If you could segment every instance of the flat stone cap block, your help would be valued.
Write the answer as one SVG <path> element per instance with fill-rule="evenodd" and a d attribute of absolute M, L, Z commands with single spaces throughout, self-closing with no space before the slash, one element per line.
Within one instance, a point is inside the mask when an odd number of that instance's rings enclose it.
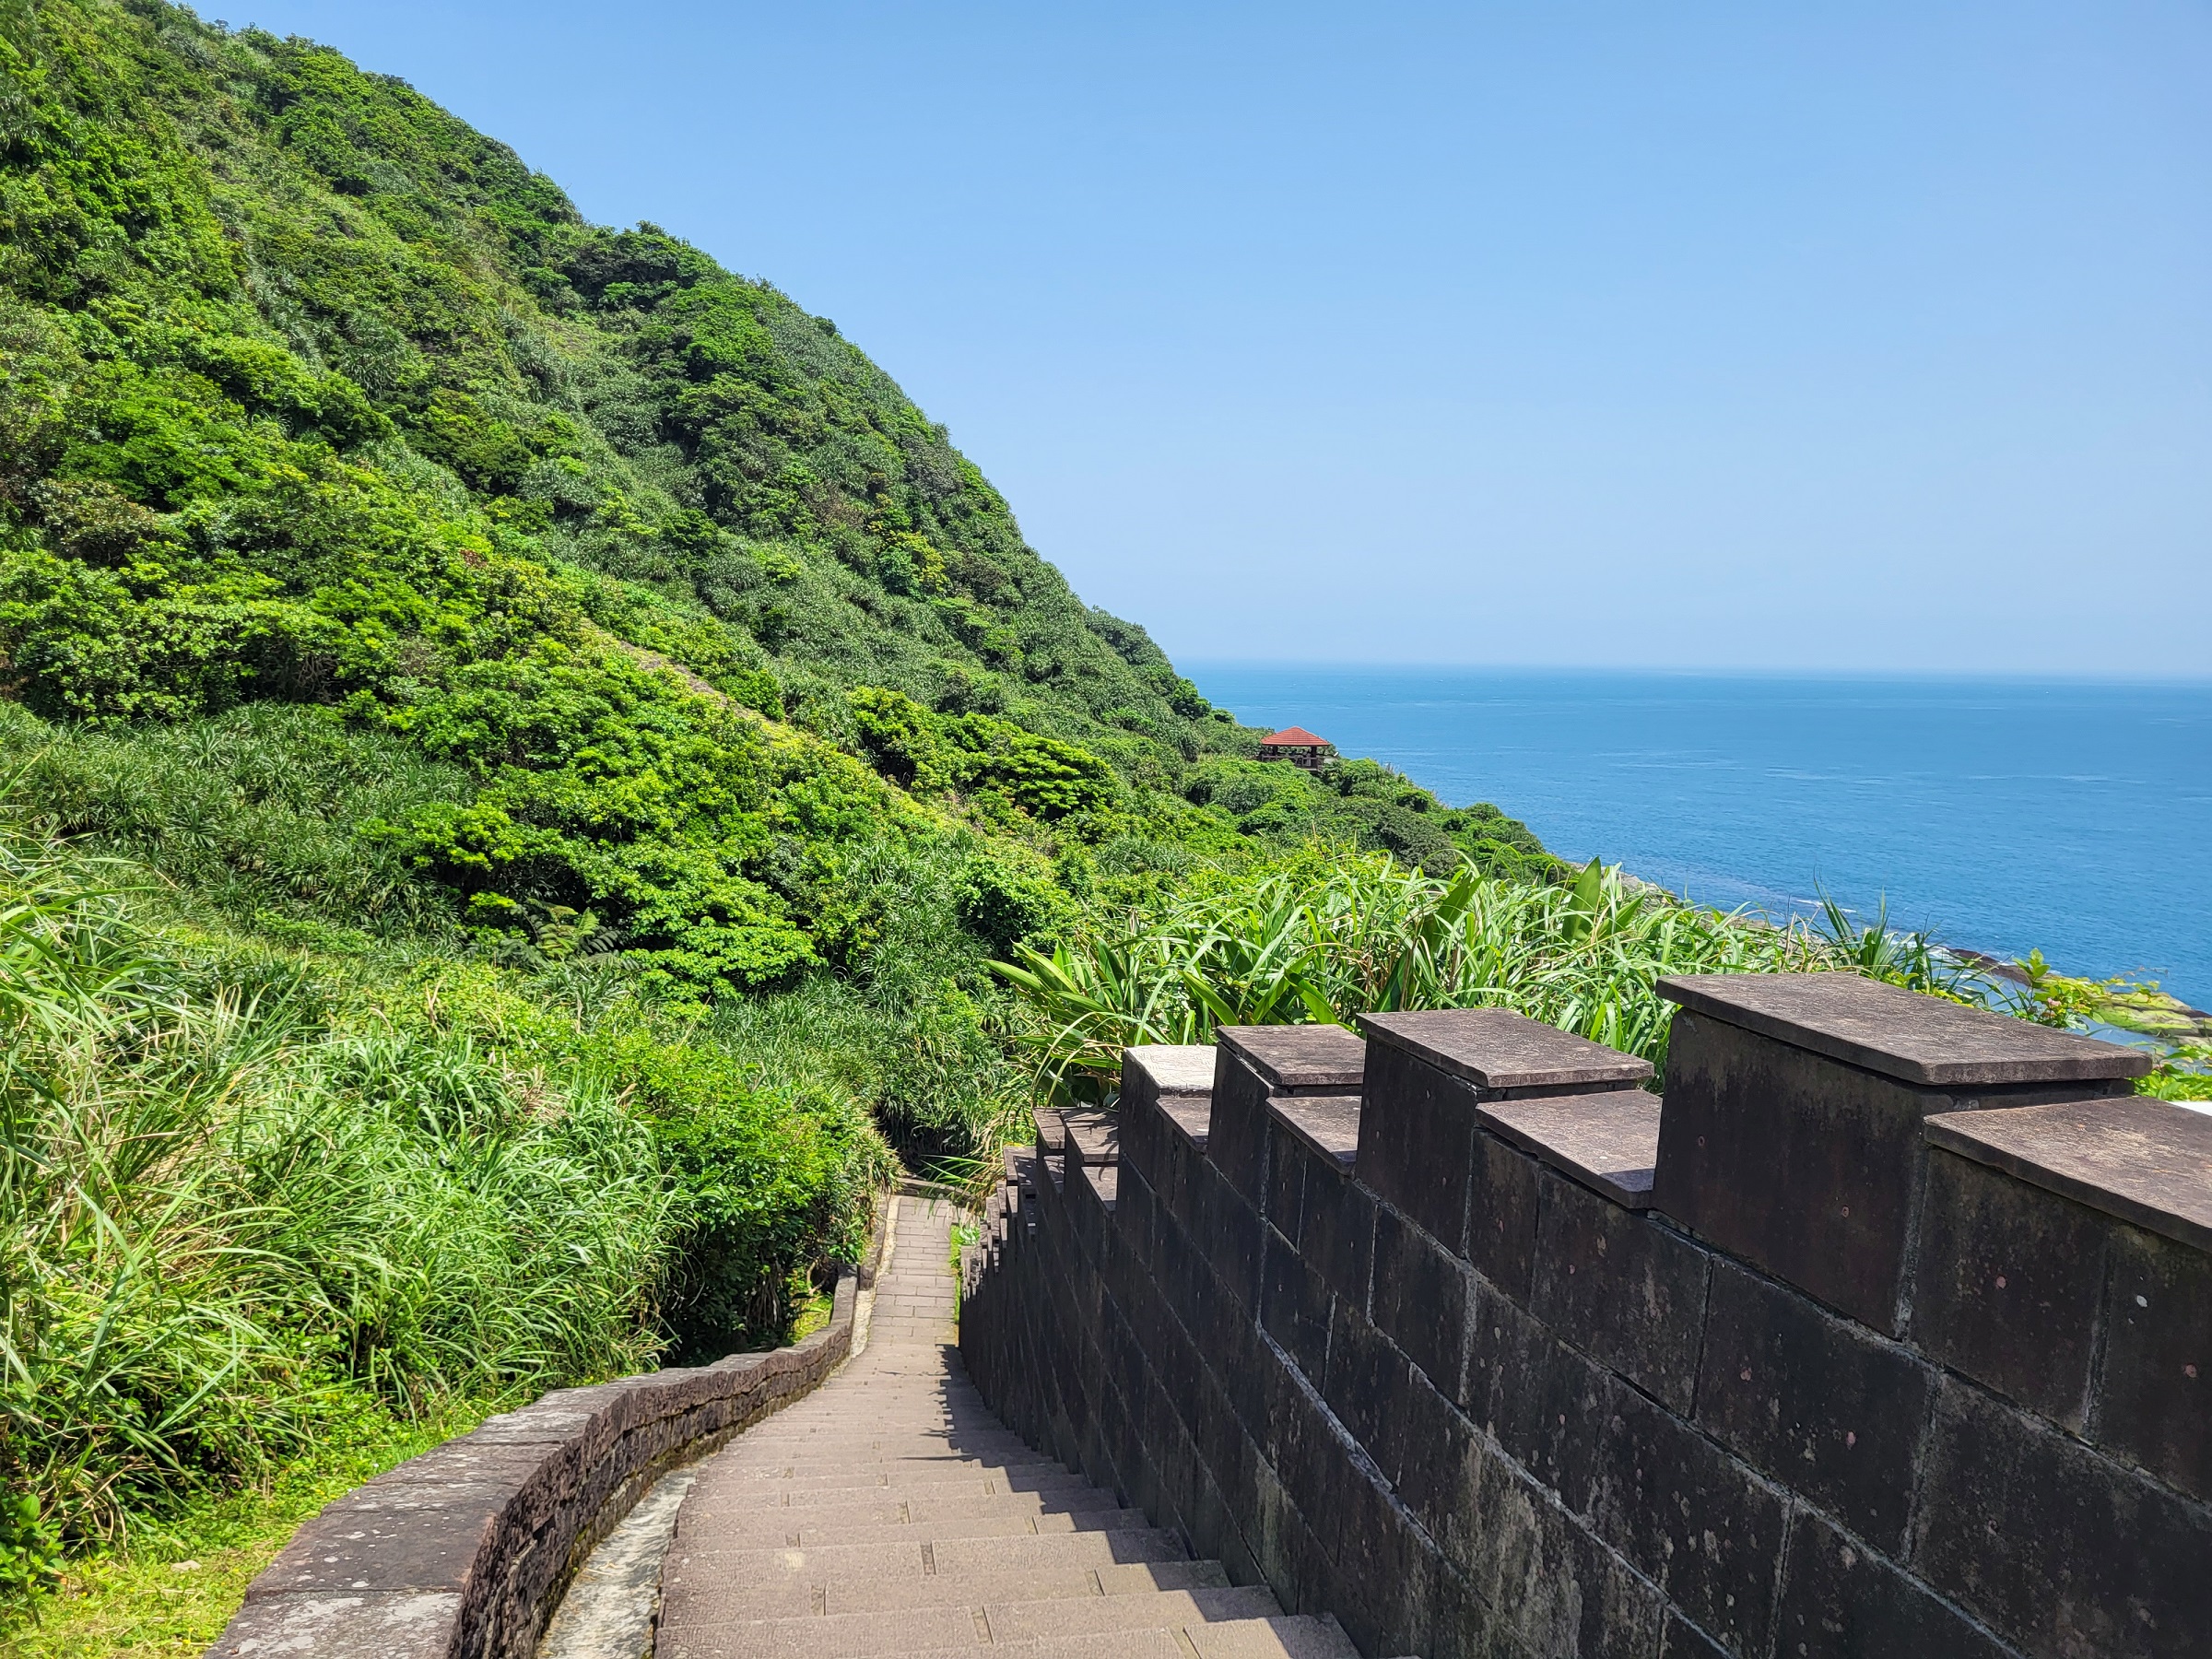
<path fill-rule="evenodd" d="M 1037 1109 L 1033 1114 L 1037 1134 L 1037 1144 L 1043 1154 L 1049 1157 L 1061 1155 L 1065 1150 L 1065 1130 L 1059 1112 L 1049 1107 Z"/>
<path fill-rule="evenodd" d="M 1114 1209 L 1118 1196 L 1118 1168 L 1085 1165 L 1079 1172 L 1079 1178 L 1090 1187 L 1101 1207 L 1110 1213 Z"/>
<path fill-rule="evenodd" d="M 1361 1101 L 1358 1095 L 1306 1096 L 1278 1098 L 1268 1101 L 1268 1110 L 1304 1143 L 1347 1172 L 1354 1167 L 1358 1147 Z"/>
<path fill-rule="evenodd" d="M 1477 1110 L 1477 1123 L 1611 1201 L 1636 1211 L 1649 1209 L 1663 1106 L 1662 1098 L 1638 1088 L 1484 1102 Z"/>
<path fill-rule="evenodd" d="M 2147 1053 L 1915 993 L 1843 971 L 1806 974 L 1725 974 L 1664 978 L 1655 986 L 1659 994 L 1694 1012 L 1909 1083 L 1935 1086 L 1977 1086 L 2100 1080 L 2144 1076 L 2153 1065 Z"/>
<path fill-rule="evenodd" d="M 1159 1045 L 1131 1046 L 1124 1051 L 1124 1078 L 1132 1066 L 1145 1071 L 1159 1095 L 1182 1094 L 1210 1094 L 1215 1076 L 1216 1050 L 1213 1045 Z"/>
<path fill-rule="evenodd" d="M 1210 1133 L 1211 1096 L 1163 1095 L 1159 1101 L 1160 1112 L 1192 1145 L 1196 1151 L 1205 1152 Z"/>
<path fill-rule="evenodd" d="M 2152 1097 L 2124 1096 L 2049 1105 L 1934 1114 L 1924 1120 L 1924 1134 L 1932 1144 L 2201 1251 L 2212 1253 L 2212 1117 Z"/>
<path fill-rule="evenodd" d="M 1336 1025 L 1223 1027 L 1217 1033 L 1220 1045 L 1241 1056 L 1271 1088 L 1312 1090 L 1359 1087 L 1364 1077 L 1365 1045 L 1359 1036 Z"/>
<path fill-rule="evenodd" d="M 1608 1084 L 1630 1088 L 1653 1076 L 1653 1065 L 1503 1008 L 1467 1008 L 1361 1015 L 1359 1020 L 1371 1040 L 1390 1043 L 1484 1089 Z"/>
<path fill-rule="evenodd" d="M 462 1598 L 455 1593 L 412 1594 L 342 1593 L 314 1595 L 279 1595 L 247 1604 L 209 1653 L 223 1659 L 274 1659 L 312 1655 L 319 1659 L 443 1659 L 449 1653 Z"/>
<path fill-rule="evenodd" d="M 1118 1120 L 1113 1112 L 1092 1110 L 1064 1110 L 1059 1115 L 1064 1126 L 1067 1151 L 1077 1167 L 1091 1168 L 1118 1164 Z"/>

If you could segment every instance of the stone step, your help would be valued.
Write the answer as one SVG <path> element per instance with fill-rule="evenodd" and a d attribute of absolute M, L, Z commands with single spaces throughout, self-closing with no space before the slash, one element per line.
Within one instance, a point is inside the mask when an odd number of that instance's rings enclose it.
<path fill-rule="evenodd" d="M 980 1491 L 1044 1491 L 1090 1484 L 1056 1463 L 997 1466 L 933 1468 L 926 1464 L 908 1464 L 847 1466 L 779 1477 L 763 1471 L 734 1471 L 726 1477 L 717 1465 L 701 1472 L 700 1484 L 716 1492 L 751 1488 L 768 1495 L 779 1489 L 828 1491 L 856 1490 L 894 1486 L 902 1488 L 937 1488 Z"/>
<path fill-rule="evenodd" d="M 682 1540 L 670 1562 L 695 1569 L 708 1564 L 758 1584 L 796 1579 L 814 1585 L 858 1574 L 879 1580 L 944 1578 L 983 1572 L 1187 1560 L 1181 1540 L 1163 1529 L 1141 1528 L 944 1539 L 912 1536 L 794 1547 L 784 1544 L 764 1545 L 755 1536 L 707 1531 Z"/>
<path fill-rule="evenodd" d="M 842 1502 L 763 1503 L 748 1493 L 740 1499 L 694 1496 L 679 1522 L 679 1535 L 688 1535 L 687 1529 L 705 1530 L 738 1524 L 749 1516 L 789 1517 L 788 1525 L 831 1525 L 842 1524 L 865 1526 L 904 1522 L 916 1524 L 985 1517 L 1121 1514 L 1112 1493 L 1088 1485 L 1054 1492 L 1005 1492 L 989 1495 L 936 1493 L 899 1498 L 893 1488 L 874 1488 Z M 809 1498 L 837 1497 L 837 1492 L 810 1491 Z"/>
<path fill-rule="evenodd" d="M 817 1549 L 841 1542 L 878 1542 L 888 1545 L 908 1541 L 1012 1537 L 1086 1532 L 1142 1530 L 1149 1525 L 1142 1510 L 1105 1509 L 1042 1513 L 1015 1512 L 917 1520 L 899 1512 L 875 1519 L 839 1512 L 828 1522 L 816 1518 L 815 1512 L 771 1509 L 734 1515 L 716 1522 L 713 1537 L 748 1541 L 757 1546 Z"/>
<path fill-rule="evenodd" d="M 971 1477 L 960 1482 L 901 1483 L 888 1485 L 829 1485 L 794 1483 L 749 1483 L 707 1493 L 707 1501 L 734 1499 L 742 1491 L 744 1503 L 795 1509 L 848 1505 L 857 1502 L 905 1502 L 1023 1497 L 1077 1502 L 1098 1489 L 1072 1475 L 1047 1485 L 1010 1485 L 995 1477 Z M 1110 1501 L 1111 1494 L 1100 1495 Z"/>
<path fill-rule="evenodd" d="M 677 1654 L 741 1654 L 766 1659 L 859 1659 L 862 1655 L 973 1652 L 1062 1638 L 1071 1634 L 1100 1635 L 1277 1618 L 1280 1610 L 1270 1592 L 1246 1587 L 1031 1602 L 925 1607 L 896 1612 L 801 1617 L 724 1625 L 673 1626 L 665 1623 L 657 1659 L 676 1659 Z"/>
<path fill-rule="evenodd" d="M 994 1603 L 1097 1597 L 1229 1587 L 1218 1562 L 1171 1561 L 979 1572 L 912 1578 L 846 1579 L 822 1583 L 795 1579 L 771 1583 L 735 1583 L 718 1561 L 697 1572 L 678 1568 L 672 1558 L 664 1581 L 664 1622 L 670 1624 L 692 1624 L 947 1606 L 971 1607 Z"/>

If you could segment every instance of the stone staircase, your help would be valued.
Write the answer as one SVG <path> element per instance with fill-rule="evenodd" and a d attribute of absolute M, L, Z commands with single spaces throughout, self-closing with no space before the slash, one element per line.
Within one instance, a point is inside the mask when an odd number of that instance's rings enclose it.
<path fill-rule="evenodd" d="M 889 1256 L 877 1279 L 866 1349 L 821 1389 L 740 1436 L 699 1467 L 665 1565 L 656 1659 L 843 1659 L 847 1656 L 1018 1653 L 1032 1659 L 1357 1659 L 1357 1651 L 1331 1618 L 1288 1617 L 1265 1587 L 1231 1587 L 1218 1562 L 1191 1560 L 1179 1539 L 1030 1447 L 995 1419 L 964 1375 L 956 1344 L 949 1228 L 959 1212 L 942 1202 L 907 1197 L 900 1200 Z"/>

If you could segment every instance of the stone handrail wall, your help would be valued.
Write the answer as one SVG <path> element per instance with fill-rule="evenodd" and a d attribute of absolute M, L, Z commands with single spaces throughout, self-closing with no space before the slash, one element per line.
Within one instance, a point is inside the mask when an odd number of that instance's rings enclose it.
<path fill-rule="evenodd" d="M 1838 975 L 1686 978 L 1661 987 L 1677 1004 L 1664 1100 L 1642 1063 L 1496 1010 L 1370 1016 L 1361 1039 L 1337 1028 L 1226 1029 L 1216 1049 L 1132 1049 L 1116 1112 L 1041 1113 L 1036 1149 L 1014 1154 L 965 1270 L 962 1352 L 983 1394 L 1006 1420 L 1297 1610 L 1333 1610 L 1365 1653 L 1818 1656 L 2198 1655 L 2212 1643 L 2212 1118 L 2129 1092 L 2142 1054 Z"/>
<path fill-rule="evenodd" d="M 841 1271 L 828 1324 L 797 1343 L 774 1351 L 731 1356 L 704 1367 L 667 1369 L 606 1383 L 553 1391 L 527 1407 L 501 1415 L 354 1489 L 312 1517 L 248 1589 L 244 1605 L 209 1653 L 224 1659 L 313 1654 L 318 1659 L 528 1659 L 562 1594 L 589 1552 L 665 1471 L 716 1449 L 732 1436 L 817 1386 L 852 1353 L 859 1290 L 871 1280 L 884 1230 L 878 1224 L 866 1263 Z"/>

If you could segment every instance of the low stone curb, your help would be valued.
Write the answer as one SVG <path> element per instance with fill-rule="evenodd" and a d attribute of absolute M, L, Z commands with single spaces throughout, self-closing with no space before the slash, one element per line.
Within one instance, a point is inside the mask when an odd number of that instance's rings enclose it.
<path fill-rule="evenodd" d="M 242 1607 L 209 1652 L 213 1659 L 313 1654 L 318 1659 L 528 1659 L 568 1583 L 592 1549 L 664 1473 L 716 1450 L 734 1435 L 816 1387 L 850 1355 L 859 1288 L 872 1279 L 883 1233 L 881 1203 L 866 1262 L 841 1272 L 828 1325 L 788 1347 L 548 1394 L 530 1406 L 499 1416 L 337 1499 L 310 1521 L 249 1587 Z"/>

